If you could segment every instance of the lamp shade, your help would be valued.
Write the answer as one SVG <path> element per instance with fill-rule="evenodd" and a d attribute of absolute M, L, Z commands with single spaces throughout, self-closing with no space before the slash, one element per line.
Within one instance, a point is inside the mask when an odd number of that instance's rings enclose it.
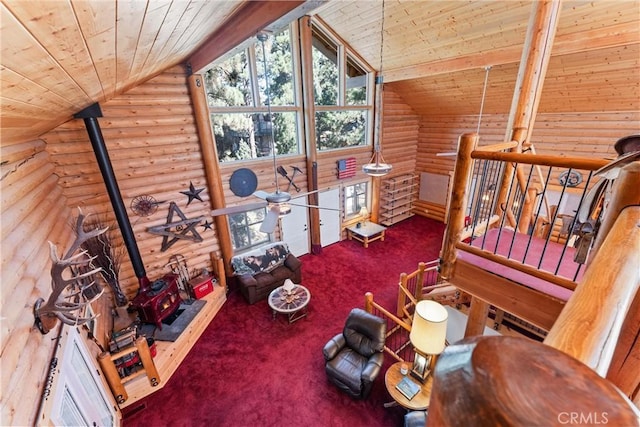
<path fill-rule="evenodd" d="M 413 346 L 419 351 L 425 354 L 439 354 L 444 350 L 446 338 L 446 328 L 448 316 L 447 310 L 440 304 L 434 301 L 428 300 L 424 300 L 417 303 L 414 315 L 410 336 L 410 340 Z"/>

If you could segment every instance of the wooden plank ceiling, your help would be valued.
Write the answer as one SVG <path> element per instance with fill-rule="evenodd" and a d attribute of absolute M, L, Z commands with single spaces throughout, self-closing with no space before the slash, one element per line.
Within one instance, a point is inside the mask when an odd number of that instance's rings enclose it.
<path fill-rule="evenodd" d="M 2 0 L 0 6 L 0 38 L 2 42 L 0 54 L 0 92 L 1 145 L 33 139 L 71 118 L 73 114 L 94 103 L 108 100 L 198 53 L 200 62 L 207 54 L 211 60 L 233 47 L 219 35 L 229 34 L 226 38 L 234 43 L 255 35 L 260 30 L 278 22 L 284 16 L 294 20 L 295 15 L 286 15 L 306 2 L 302 1 L 253 2 L 245 0 L 211 1 L 207 0 Z M 199 48 L 212 38 L 218 40 L 215 46 L 205 46 L 200 53 Z M 315 7 L 319 1 L 309 1 Z"/>
<path fill-rule="evenodd" d="M 382 64 L 384 79 L 419 115 L 440 114 L 477 114 L 480 108 L 486 67 L 490 67 L 486 102 L 483 113 L 508 113 L 513 95 L 517 72 L 531 9 L 531 1 L 500 0 L 470 1 L 419 1 L 387 0 L 384 4 L 384 21 L 382 20 L 382 2 L 329 2 L 314 11 L 373 66 L 380 69 L 381 27 L 384 22 Z M 539 112 L 568 112 L 640 110 L 640 2 L 636 0 L 596 1 L 564 0 L 559 23 Z"/>
<path fill-rule="evenodd" d="M 281 24 L 298 16 L 286 11 L 292 9 L 317 15 L 339 34 L 375 68 L 380 68 L 380 43 L 384 34 L 382 67 L 385 80 L 420 114 L 474 114 L 478 112 L 486 66 L 491 66 L 485 111 L 489 113 L 508 113 L 531 8 L 531 1 L 498 0 L 468 1 L 422 1 L 386 0 L 384 4 L 384 31 L 382 35 L 382 1 L 344 1 L 252 2 L 245 0 L 147 0 L 0 0 L 0 37 L 2 41 L 0 63 L 0 112 L 2 145 L 36 138 L 94 102 L 103 102 L 175 65 L 191 58 L 199 65 L 224 53 L 240 40 L 251 37 L 261 28 L 274 21 Z M 639 45 L 640 41 L 640 0 L 593 1 L 565 0 L 548 75 L 547 89 L 541 100 L 540 111 L 586 111 L 640 109 Z"/>

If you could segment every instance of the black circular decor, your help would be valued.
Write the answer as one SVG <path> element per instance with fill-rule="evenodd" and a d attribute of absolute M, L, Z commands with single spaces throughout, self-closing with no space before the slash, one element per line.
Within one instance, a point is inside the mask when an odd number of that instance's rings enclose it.
<path fill-rule="evenodd" d="M 237 196 L 242 197 L 246 197 L 254 193 L 257 187 L 257 177 L 253 171 L 244 167 L 233 172 L 230 178 L 230 187 L 232 192 Z"/>

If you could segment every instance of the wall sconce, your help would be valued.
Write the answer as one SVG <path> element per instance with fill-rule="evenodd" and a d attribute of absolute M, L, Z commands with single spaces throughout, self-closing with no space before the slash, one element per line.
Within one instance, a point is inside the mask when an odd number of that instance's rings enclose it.
<path fill-rule="evenodd" d="M 442 305 L 434 301 L 428 300 L 423 300 L 416 304 L 410 336 L 410 340 L 415 350 L 414 364 L 411 371 L 411 375 L 424 384 L 435 365 L 438 355 L 444 350 L 446 341 L 446 332 L 448 313 Z"/>

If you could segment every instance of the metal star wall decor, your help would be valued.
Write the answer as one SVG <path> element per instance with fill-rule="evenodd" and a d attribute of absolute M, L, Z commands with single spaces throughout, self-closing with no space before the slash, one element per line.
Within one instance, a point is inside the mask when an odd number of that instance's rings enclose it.
<path fill-rule="evenodd" d="M 162 253 L 165 251 L 180 239 L 184 239 L 199 242 L 203 240 L 195 228 L 204 218 L 204 215 L 193 219 L 188 219 L 175 203 L 171 201 L 167 218 L 167 223 L 163 225 L 148 228 L 147 231 L 153 234 L 164 236 L 161 248 Z M 177 214 L 181 219 L 180 221 L 173 221 L 173 214 Z"/>
<path fill-rule="evenodd" d="M 212 226 L 213 224 L 207 220 L 205 220 L 205 221 L 202 225 L 203 229 L 206 230 L 212 230 Z"/>
<path fill-rule="evenodd" d="M 206 188 L 202 188 L 196 189 L 191 181 L 190 182 L 190 187 L 188 191 L 181 191 L 180 193 L 188 196 L 188 199 L 187 206 L 195 199 L 196 199 L 202 202 L 203 201 L 199 194 Z"/>

